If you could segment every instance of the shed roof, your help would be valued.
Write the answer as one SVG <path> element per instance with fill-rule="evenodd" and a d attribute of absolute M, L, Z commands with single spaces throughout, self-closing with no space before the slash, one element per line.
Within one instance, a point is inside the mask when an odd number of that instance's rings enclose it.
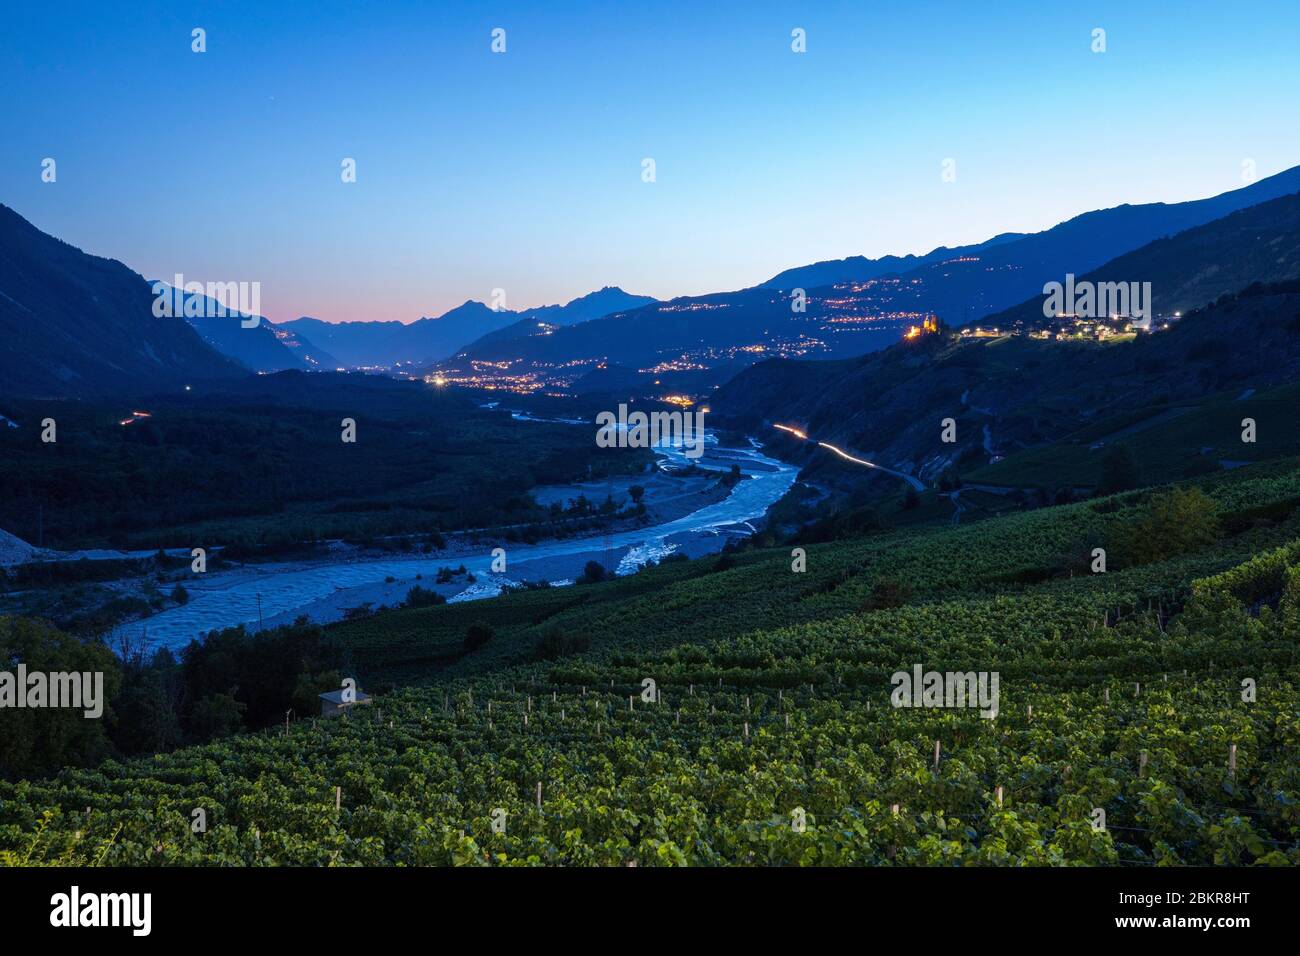
<path fill-rule="evenodd" d="M 343 690 L 335 690 L 328 692 L 322 693 L 318 696 L 322 699 L 332 703 L 341 705 L 345 703 L 343 699 Z M 355 700 L 347 703 L 360 703 L 370 700 L 370 696 L 359 690 L 355 691 Z"/>

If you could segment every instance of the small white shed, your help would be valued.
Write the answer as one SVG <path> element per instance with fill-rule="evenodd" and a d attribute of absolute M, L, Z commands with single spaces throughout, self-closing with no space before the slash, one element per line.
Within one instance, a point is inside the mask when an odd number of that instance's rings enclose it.
<path fill-rule="evenodd" d="M 343 698 L 344 691 L 340 689 L 320 694 L 321 704 L 321 716 L 328 717 L 338 716 L 354 706 L 361 705 L 370 705 L 372 701 L 371 697 L 360 690 L 355 690 L 355 700 L 346 703 Z"/>

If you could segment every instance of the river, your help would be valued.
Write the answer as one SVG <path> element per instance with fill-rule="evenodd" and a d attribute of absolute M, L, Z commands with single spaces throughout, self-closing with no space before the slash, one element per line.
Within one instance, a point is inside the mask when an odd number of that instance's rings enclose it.
<path fill-rule="evenodd" d="M 419 574 L 427 585 L 442 567 L 462 564 L 479 579 L 448 600 L 471 600 L 495 596 L 507 582 L 531 579 L 569 584 L 592 558 L 600 560 L 612 551 L 620 574 L 634 573 L 640 566 L 680 549 L 692 555 L 721 550 L 727 536 L 753 533 L 755 521 L 794 484 L 798 468 L 762 454 L 757 445 L 747 448 L 723 448 L 709 432 L 704 457 L 689 460 L 678 447 L 660 447 L 663 468 L 691 464 L 726 471 L 735 463 L 748 478 L 737 483 L 730 496 L 678 519 L 641 529 L 527 544 L 500 541 L 507 554 L 507 574 L 491 572 L 493 544 L 485 542 L 481 554 L 448 556 L 430 555 L 331 562 L 254 564 L 186 581 L 189 602 L 121 627 L 120 631 L 153 647 L 178 648 L 210 630 L 243 624 L 257 627 L 259 619 L 267 626 L 287 622 L 304 613 L 321 622 L 338 619 L 342 607 L 364 603 L 390 578 L 397 579 L 390 589 L 411 587 Z"/>

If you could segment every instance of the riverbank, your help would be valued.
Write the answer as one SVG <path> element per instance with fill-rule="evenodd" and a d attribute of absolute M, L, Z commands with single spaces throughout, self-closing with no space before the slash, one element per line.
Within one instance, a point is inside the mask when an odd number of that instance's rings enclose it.
<path fill-rule="evenodd" d="M 437 591 L 451 602 L 492 597 L 507 586 L 524 582 L 571 583 L 592 559 L 620 574 L 634 573 L 640 566 L 678 551 L 694 557 L 720 551 L 727 539 L 756 532 L 768 508 L 793 485 L 798 468 L 761 454 L 756 443 L 750 448 L 720 448 L 714 439 L 701 459 L 688 459 L 679 449 L 661 448 L 661 471 L 687 470 L 690 484 L 652 483 L 660 492 L 659 502 L 647 501 L 647 521 L 642 526 L 632 522 L 594 533 L 527 544 L 484 534 L 448 539 L 446 548 L 435 552 L 371 556 L 346 546 L 332 548 L 328 554 L 292 562 L 250 564 L 185 579 L 188 602 L 118 628 L 130 640 L 176 648 L 211 630 L 241 624 L 254 628 L 291 621 L 302 615 L 321 624 L 341 619 L 349 608 L 400 604 L 414 585 Z M 439 569 L 463 566 L 466 572 L 438 585 Z M 735 466 L 742 477 L 728 489 L 717 480 Z M 642 483 L 649 499 L 653 476 L 648 473 Z"/>

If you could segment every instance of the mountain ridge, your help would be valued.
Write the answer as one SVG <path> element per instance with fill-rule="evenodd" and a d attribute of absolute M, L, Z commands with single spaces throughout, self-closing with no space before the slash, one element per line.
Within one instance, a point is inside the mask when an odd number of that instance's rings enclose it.
<path fill-rule="evenodd" d="M 154 293 L 148 281 L 118 260 L 93 255 L 42 231 L 10 207 L 0 204 L 0 384 L 0 391 L 11 396 L 81 397 L 134 391 L 144 387 L 154 390 L 237 377 L 247 372 L 207 344 L 183 318 L 153 316 Z"/>
<path fill-rule="evenodd" d="M 655 301 L 652 297 L 631 295 L 616 287 L 607 287 L 574 299 L 564 305 L 548 305 L 520 311 L 493 308 L 472 298 L 436 317 L 423 317 L 411 323 L 357 321 L 330 323 L 308 316 L 277 324 L 278 328 L 302 335 L 310 341 L 321 343 L 344 364 L 354 366 L 392 366 L 402 363 L 421 365 L 447 358 L 471 343 L 516 324 L 543 320 L 556 325 L 568 325 L 603 317 L 616 309 Z"/>

